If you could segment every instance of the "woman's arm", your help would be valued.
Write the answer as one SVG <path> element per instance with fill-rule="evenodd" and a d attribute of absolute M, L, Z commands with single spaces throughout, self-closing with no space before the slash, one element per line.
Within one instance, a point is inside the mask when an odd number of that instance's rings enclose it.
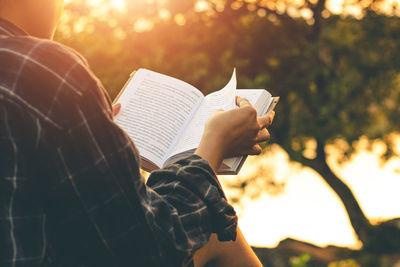
<path fill-rule="evenodd" d="M 259 267 L 263 266 L 251 248 L 246 241 L 238 226 L 237 231 L 237 237 L 235 241 L 228 242 L 224 242 L 218 241 L 217 235 L 212 234 L 207 244 L 197 251 L 194 256 L 194 266 L 197 267 L 207 266 L 208 267 L 223 267 L 227 266 L 234 267 Z"/>
<path fill-rule="evenodd" d="M 216 173 L 222 161 L 226 157 L 251 154 L 253 155 L 261 153 L 261 148 L 258 143 L 269 140 L 269 134 L 266 129 L 273 121 L 274 113 L 264 115 L 264 116 L 257 118 L 255 110 L 247 100 L 237 96 L 237 102 L 239 109 L 232 110 L 224 112 L 221 111 L 214 114 L 207 123 L 205 131 L 200 145 L 195 153 L 207 160 Z M 219 241 L 216 234 L 212 234 L 207 244 L 197 251 L 194 256 L 194 263 L 195 267 L 208 266 L 253 267 L 262 265 L 253 251 L 246 241 L 239 228 L 237 228 L 237 236 L 235 241 L 223 242 Z"/>

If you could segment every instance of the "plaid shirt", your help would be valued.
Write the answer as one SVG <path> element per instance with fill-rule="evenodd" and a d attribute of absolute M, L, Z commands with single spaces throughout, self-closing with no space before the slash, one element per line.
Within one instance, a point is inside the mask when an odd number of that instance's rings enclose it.
<path fill-rule="evenodd" d="M 194 155 L 150 175 L 147 185 L 140 175 L 138 152 L 130 139 L 113 121 L 109 97 L 82 57 L 73 50 L 51 41 L 31 37 L 9 22 L 0 19 L 0 266 L 97 266 L 178 266 L 193 255 L 194 251 L 206 243 L 211 233 L 216 232 L 221 240 L 235 240 L 237 219 L 233 209 L 227 202 L 216 177 L 206 161 Z"/>

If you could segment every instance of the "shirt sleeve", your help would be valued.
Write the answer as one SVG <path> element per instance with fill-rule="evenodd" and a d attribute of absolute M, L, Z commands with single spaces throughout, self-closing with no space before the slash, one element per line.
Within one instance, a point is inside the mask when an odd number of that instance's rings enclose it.
<path fill-rule="evenodd" d="M 211 233 L 217 233 L 218 237 L 220 241 L 228 241 L 235 240 L 236 236 L 237 217 L 233 208 L 227 201 L 220 185 L 213 171 L 207 162 L 197 155 L 193 155 L 152 173 L 149 178 L 148 182 L 147 197 L 141 199 L 144 207 L 145 207 L 146 217 L 156 235 L 161 251 L 165 253 L 168 252 L 168 245 L 172 245 L 175 250 L 174 257 L 186 259 L 192 255 L 194 251 L 203 246 L 208 240 Z M 170 256 L 172 252 L 169 252 L 164 257 Z"/>

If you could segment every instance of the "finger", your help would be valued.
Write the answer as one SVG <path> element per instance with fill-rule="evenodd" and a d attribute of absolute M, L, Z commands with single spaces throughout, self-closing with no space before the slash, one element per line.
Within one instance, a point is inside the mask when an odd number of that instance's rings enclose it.
<path fill-rule="evenodd" d="M 275 116 L 275 111 L 271 111 L 266 114 L 269 115 L 270 119 L 270 123 L 271 125 L 273 121 Z"/>
<path fill-rule="evenodd" d="M 261 146 L 259 144 L 255 144 L 254 146 L 249 149 L 250 150 L 245 151 L 245 154 L 250 155 L 257 155 L 261 154 L 262 150 Z"/>
<path fill-rule="evenodd" d="M 258 118 L 258 122 L 259 122 L 261 128 L 263 128 L 267 127 L 271 125 L 275 115 L 275 113 L 276 112 L 273 111 L 269 112 L 263 116 L 261 116 Z"/>
<path fill-rule="evenodd" d="M 239 103 L 242 98 L 240 96 L 236 96 L 235 99 L 236 105 L 239 106 Z"/>
<path fill-rule="evenodd" d="M 267 127 L 271 125 L 272 125 L 275 115 L 275 111 L 271 111 L 267 114 L 269 117 L 269 122 L 267 123 L 269 123 Z"/>
<path fill-rule="evenodd" d="M 113 116 L 115 116 L 120 112 L 121 108 L 121 104 L 119 103 L 116 104 L 112 106 L 112 110 Z"/>
<path fill-rule="evenodd" d="M 270 134 L 266 128 L 262 128 L 264 129 L 260 130 L 255 140 L 258 143 L 264 142 L 269 140 L 270 138 Z"/>
<path fill-rule="evenodd" d="M 248 106 L 251 106 L 250 102 L 246 99 L 238 96 L 236 96 L 236 102 L 239 107 L 240 108 Z"/>

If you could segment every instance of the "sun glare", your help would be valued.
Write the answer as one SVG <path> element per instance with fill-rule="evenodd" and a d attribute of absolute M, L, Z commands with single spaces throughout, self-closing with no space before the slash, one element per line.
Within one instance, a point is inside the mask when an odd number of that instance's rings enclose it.
<path fill-rule="evenodd" d="M 112 7 L 121 11 L 125 9 L 126 8 L 125 1 L 123 0 L 112 0 L 111 3 L 110 3 Z"/>
<path fill-rule="evenodd" d="M 87 0 L 87 4 L 90 6 L 96 7 L 100 7 L 104 8 L 105 7 L 112 8 L 121 11 L 125 10 L 126 6 L 125 0 Z M 75 0 L 67 0 L 64 2 L 69 3 L 67 2 L 72 2 Z"/>
<path fill-rule="evenodd" d="M 201 0 L 197 1 L 197 2 L 195 6 L 195 10 L 198 12 L 203 12 L 208 11 L 211 7 L 210 8 L 210 3 L 206 1 L 202 0 Z"/>
<path fill-rule="evenodd" d="M 135 22 L 134 26 L 134 30 L 137 32 L 144 32 L 148 31 L 152 29 L 153 25 L 152 21 L 149 20 L 145 18 L 140 18 Z"/>
<path fill-rule="evenodd" d="M 103 1 L 104 0 L 88 0 L 88 4 L 92 6 L 96 6 L 100 5 Z"/>

